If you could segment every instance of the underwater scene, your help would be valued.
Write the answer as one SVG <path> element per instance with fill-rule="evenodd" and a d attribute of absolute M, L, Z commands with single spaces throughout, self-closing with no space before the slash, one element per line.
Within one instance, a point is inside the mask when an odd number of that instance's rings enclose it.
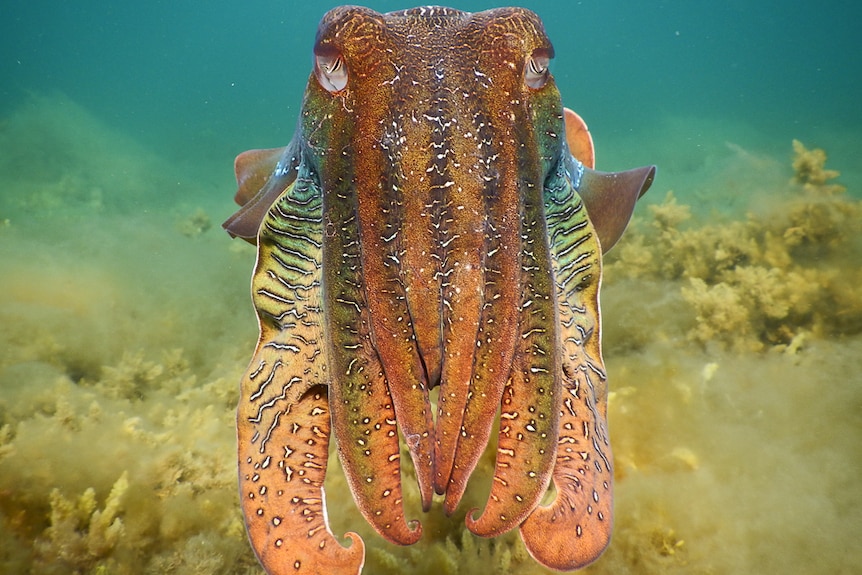
<path fill-rule="evenodd" d="M 607 551 L 581 572 L 589 574 L 862 574 L 862 232 L 862 41 L 857 34 L 862 8 L 838 0 L 819 3 L 741 1 L 709 5 L 678 0 L 550 2 L 521 2 L 541 17 L 556 52 L 550 67 L 565 104 L 585 119 L 595 142 L 597 170 L 616 171 L 655 163 L 658 174 L 618 244 L 606 255 L 601 297 L 604 359 L 609 381 L 608 424 L 615 464 L 614 529 Z M 224 232 L 220 224 L 236 210 L 234 158 L 244 150 L 285 146 L 291 139 L 312 65 L 312 48 L 319 19 L 334 2 L 169 3 L 35 2 L 0 7 L 0 574 L 264 574 L 247 538 L 237 486 L 236 414 L 240 386 L 259 335 L 249 287 L 257 248 Z M 438 497 L 425 514 L 409 457 L 401 457 L 407 519 L 421 520 L 424 536 L 411 547 L 387 543 L 360 516 L 331 443 L 326 489 L 329 526 L 341 544 L 352 530 L 366 542 L 364 574 L 551 574 L 529 555 L 516 530 L 490 540 L 475 536 L 464 525 L 468 511 L 485 506 L 494 472 L 496 431 L 456 512 L 447 518 Z M 500 4 L 469 1 L 448 3 L 461 10 L 480 11 Z M 413 7 L 387 0 L 364 4 L 381 12 Z"/>

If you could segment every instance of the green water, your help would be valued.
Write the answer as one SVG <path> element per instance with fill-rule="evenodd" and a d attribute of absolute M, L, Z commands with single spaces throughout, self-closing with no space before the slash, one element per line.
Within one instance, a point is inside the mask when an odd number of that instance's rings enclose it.
<path fill-rule="evenodd" d="M 623 239 L 609 256 L 603 293 L 604 351 L 612 393 L 609 412 L 617 478 L 614 537 L 607 553 L 587 573 L 858 573 L 862 558 L 855 541 L 862 530 L 862 295 L 862 184 L 861 46 L 855 30 L 859 8 L 841 2 L 807 3 L 573 2 L 533 2 L 557 50 L 552 69 L 567 104 L 591 125 L 600 169 L 615 170 L 656 162 L 660 174 Z M 285 145 L 293 133 L 318 18 L 331 4 L 264 2 L 249 5 L 179 2 L 132 5 L 33 2 L 0 7 L 0 420 L 0 573 L 261 573 L 245 537 L 237 500 L 233 422 L 238 383 L 258 336 L 248 288 L 255 249 L 224 234 L 218 224 L 234 211 L 233 157 L 244 149 Z M 334 533 L 358 529 L 369 547 L 365 573 L 542 573 L 513 535 L 487 542 L 464 534 L 463 516 L 470 504 L 482 506 L 484 493 L 472 494 L 456 518 L 444 518 L 438 504 L 424 516 L 425 538 L 413 548 L 396 548 L 371 534 L 354 508 L 343 479 L 334 470 L 326 486 Z M 805 190 L 793 177 L 793 139 L 828 152 L 826 167 L 842 175 Z M 370 7 L 389 11 L 409 6 L 381 1 Z M 477 11 L 494 5 L 464 2 L 458 8 Z"/>

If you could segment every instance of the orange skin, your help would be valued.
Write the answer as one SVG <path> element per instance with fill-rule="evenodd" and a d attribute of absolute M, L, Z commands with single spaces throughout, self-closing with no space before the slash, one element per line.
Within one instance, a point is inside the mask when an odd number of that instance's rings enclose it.
<path fill-rule="evenodd" d="M 654 167 L 613 174 L 594 172 L 592 139 L 581 118 L 564 107 L 547 65 L 554 51 L 536 14 L 512 7 L 471 14 L 445 8 L 421 8 L 384 15 L 359 7 L 341 7 L 326 13 L 317 32 L 314 69 L 308 83 L 297 133 L 285 149 L 248 151 L 237 158 L 238 203 L 244 207 L 225 223 L 226 230 L 259 246 L 251 290 L 262 333 L 242 386 L 237 421 L 241 501 L 252 546 L 268 573 L 360 573 L 364 560 L 364 543 L 352 532 L 350 547 L 342 547 L 328 528 L 323 489 L 331 430 L 358 510 L 384 539 L 407 546 L 421 538 L 421 524 L 404 518 L 399 442 L 406 441 L 426 512 L 436 492 L 447 515 L 456 509 L 500 412 L 495 480 L 484 512 L 466 517 L 469 530 L 489 538 L 518 527 L 529 552 L 543 565 L 570 571 L 594 561 L 608 544 L 612 523 L 612 459 L 606 428 L 607 380 L 601 354 L 599 295 L 602 254 L 620 237 L 637 199 L 652 183 Z M 553 479 L 557 496 L 548 507 L 538 505 Z M 435 414 L 428 391 L 440 386 Z"/>

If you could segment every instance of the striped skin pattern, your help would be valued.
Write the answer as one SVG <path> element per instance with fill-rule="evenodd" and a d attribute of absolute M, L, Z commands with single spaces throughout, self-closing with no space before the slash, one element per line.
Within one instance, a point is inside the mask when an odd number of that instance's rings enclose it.
<path fill-rule="evenodd" d="M 568 177 L 560 172 L 546 187 L 546 215 L 552 254 L 558 312 L 558 341 L 562 347 L 559 373 L 562 384 L 558 445 L 553 475 L 557 496 L 551 507 L 537 507 L 521 526 L 521 535 L 530 552 L 545 565 L 559 570 L 569 570 L 585 566 L 600 555 L 609 542 L 612 520 L 612 490 L 613 476 L 612 457 L 606 424 L 608 387 L 601 352 L 599 298 L 601 275 L 601 251 L 585 208 Z M 570 550 L 574 544 L 578 551 L 573 555 Z"/>
<path fill-rule="evenodd" d="M 322 207 L 320 189 L 305 177 L 294 182 L 269 210 L 258 238 L 258 258 L 252 284 L 252 292 L 259 319 L 260 339 L 244 380 L 238 412 L 239 465 L 243 508 L 251 541 L 260 542 L 256 550 L 263 565 L 272 573 L 305 572 L 339 572 L 348 564 L 362 564 L 364 551 L 361 539 L 355 534 L 347 534 L 354 542 L 348 550 L 340 546 L 326 527 L 323 487 L 328 455 L 330 428 L 325 352 L 321 285 Z M 306 548 L 318 549 L 314 555 L 286 553 L 297 539 L 306 541 Z"/>
<path fill-rule="evenodd" d="M 513 8 L 470 14 L 446 8 L 421 8 L 382 15 L 364 8 L 341 6 L 322 18 L 315 45 L 315 68 L 309 80 L 295 137 L 285 149 L 246 152 L 236 159 L 239 212 L 225 223 L 226 230 L 259 246 L 251 289 L 261 335 L 242 384 L 237 420 L 241 503 L 252 544 L 267 573 L 359 574 L 364 561 L 364 543 L 354 532 L 345 548 L 328 529 L 323 488 L 331 432 L 358 510 L 383 538 L 398 544 L 413 544 L 423 535 L 420 523 L 404 514 L 399 446 L 406 443 L 426 512 L 438 494 L 445 514 L 455 511 L 492 433 L 498 434 L 495 475 L 486 508 L 467 514 L 467 528 L 489 538 L 517 528 L 534 559 L 555 569 L 572 570 L 594 561 L 608 544 L 612 521 L 612 464 L 606 424 L 607 380 L 601 355 L 599 297 L 602 253 L 618 239 L 636 201 L 652 182 L 654 168 L 611 174 L 596 172 L 570 155 L 565 132 L 584 134 L 571 148 L 593 150 L 585 124 L 572 129 L 574 112 L 565 111 L 547 65 L 554 52 L 535 13 Z M 539 505 L 553 480 L 556 496 L 549 506 Z M 439 386 L 436 407 L 429 392 Z"/>

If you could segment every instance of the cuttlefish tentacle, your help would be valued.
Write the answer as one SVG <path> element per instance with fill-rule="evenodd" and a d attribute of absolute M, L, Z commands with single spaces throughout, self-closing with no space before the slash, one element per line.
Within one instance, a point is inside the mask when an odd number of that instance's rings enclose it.
<path fill-rule="evenodd" d="M 499 535 L 519 525 L 537 505 L 548 487 L 554 460 L 558 421 L 557 399 L 560 391 L 559 364 L 554 297 L 556 289 L 549 271 L 551 264 L 546 235 L 541 186 L 528 186 L 522 195 L 524 202 L 522 217 L 521 284 L 520 306 L 516 315 L 520 318 L 515 358 L 502 400 L 495 471 L 490 494 L 484 511 L 475 521 L 469 513 L 465 523 L 473 533 L 487 537 Z"/>
<path fill-rule="evenodd" d="M 343 195 L 326 208 L 328 223 L 334 232 L 326 234 L 323 250 L 325 265 L 324 279 L 325 289 L 324 303 L 329 321 L 327 339 L 331 386 L 331 406 L 339 456 L 356 503 L 365 518 L 384 537 L 392 542 L 405 545 L 415 543 L 421 536 L 421 526 L 416 522 L 407 523 L 404 518 L 400 465 L 400 454 L 397 422 L 403 427 L 402 418 L 396 414 L 391 382 L 377 352 L 367 298 L 374 283 L 368 284 L 363 276 L 362 255 L 355 203 L 349 191 L 345 190 Z"/>
<path fill-rule="evenodd" d="M 544 565 L 561 570 L 570 570 L 582 567 L 597 559 L 609 542 L 612 525 L 612 458 L 606 425 L 607 384 L 600 344 L 600 323 L 598 299 L 601 276 L 601 244 L 590 223 L 585 205 L 566 174 L 564 187 L 550 186 L 546 204 L 549 240 L 553 257 L 553 269 L 557 290 L 560 342 L 562 350 L 561 372 L 563 389 L 559 401 L 559 431 L 553 475 L 556 497 L 550 506 L 538 506 L 520 526 L 520 534 L 530 554 Z"/>
<path fill-rule="evenodd" d="M 451 514 L 460 502 L 470 476 L 489 441 L 505 385 L 521 342 L 518 332 L 522 292 L 531 290 L 535 278 L 521 272 L 524 265 L 539 275 L 542 268 L 529 264 L 532 249 L 523 235 L 533 233 L 522 222 L 525 215 L 538 220 L 541 213 L 529 213 L 530 194 L 540 199 L 543 178 L 532 126 L 515 118 L 526 118 L 529 98 L 522 73 L 512 73 L 511 64 L 517 62 L 524 67 L 532 50 L 553 51 L 540 29 L 541 25 L 532 14 L 516 9 L 501 9 L 491 14 L 474 15 L 463 35 L 471 53 L 458 56 L 461 61 L 476 62 L 475 67 L 452 67 L 462 73 L 456 83 L 472 93 L 453 120 L 468 137 L 452 138 L 452 189 L 462 192 L 462 198 L 453 191 L 457 206 L 467 206 L 455 215 L 457 224 L 464 226 L 463 234 L 484 242 L 477 247 L 484 256 L 480 266 L 462 265 L 455 268 L 452 286 L 471 297 L 471 290 L 478 289 L 479 313 L 471 316 L 479 321 L 475 329 L 454 325 L 446 343 L 437 425 L 438 445 L 435 455 L 437 489 L 445 488 L 444 512 Z M 482 199 L 478 218 L 470 219 L 471 197 Z M 453 318 L 464 318 L 464 312 L 454 313 Z"/>
<path fill-rule="evenodd" d="M 248 370 L 242 381 L 237 423 L 240 492 L 249 534 L 262 565 L 271 573 L 340 574 L 359 574 L 364 561 L 364 545 L 356 533 L 347 534 L 353 545 L 344 549 L 329 530 L 323 489 L 330 433 L 330 424 L 323 349 L 319 245 L 322 231 L 319 192 L 291 185 L 267 213 L 260 230 L 258 259 L 252 283 L 261 335 Z"/>

